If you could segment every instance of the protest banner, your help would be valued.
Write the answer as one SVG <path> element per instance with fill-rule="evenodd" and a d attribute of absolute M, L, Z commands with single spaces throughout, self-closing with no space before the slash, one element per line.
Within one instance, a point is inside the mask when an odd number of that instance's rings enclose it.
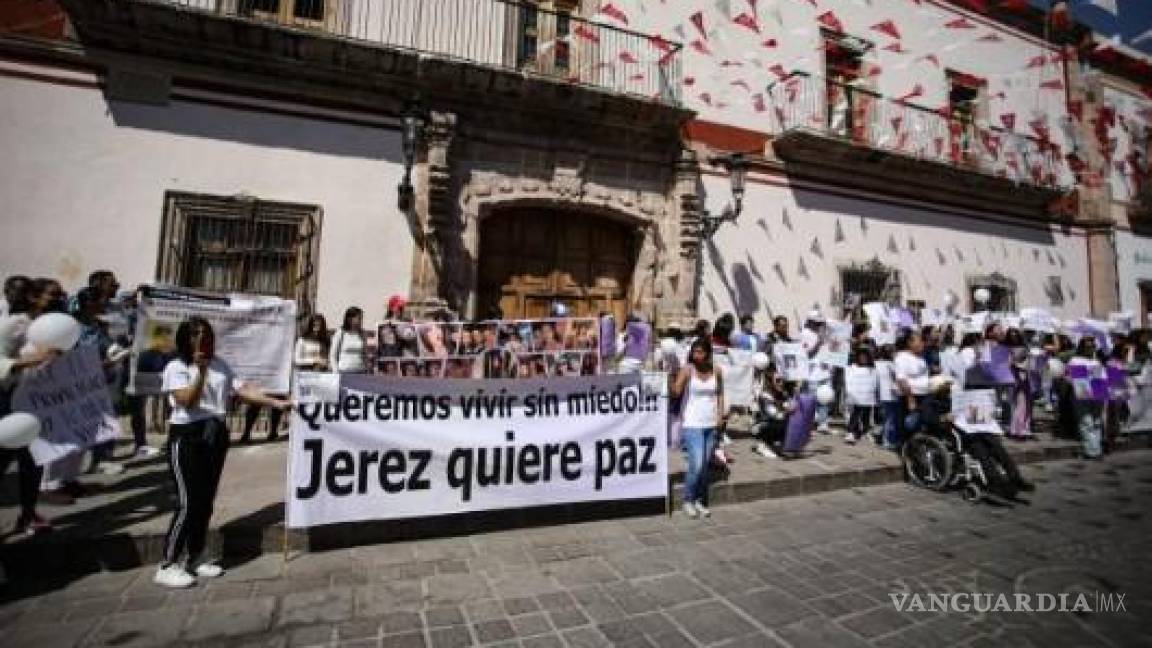
<path fill-rule="evenodd" d="M 1122 367 L 1109 365 L 1105 367 L 1105 371 L 1109 392 L 1109 399 L 1113 401 L 1128 401 L 1131 395 L 1127 371 Z"/>
<path fill-rule="evenodd" d="M 848 365 L 851 346 L 852 326 L 851 322 L 831 321 L 826 324 L 826 338 L 815 360 L 827 366 L 844 367 Z"/>
<path fill-rule="evenodd" d="M 1105 404 L 1109 399 L 1109 386 L 1107 378 L 1102 367 L 1098 365 L 1072 364 L 1066 368 L 1067 379 L 1071 382 L 1076 399 L 1084 401 L 1094 401 Z"/>
<path fill-rule="evenodd" d="M 845 391 L 849 404 L 865 407 L 875 406 L 877 402 L 878 379 L 875 368 L 852 365 L 845 369 Z"/>
<path fill-rule="evenodd" d="M 175 355 L 175 334 L 180 322 L 194 316 L 202 317 L 210 323 L 215 334 L 215 354 L 233 369 L 237 378 L 255 385 L 270 393 L 288 393 L 291 375 L 296 323 L 296 302 L 272 297 L 235 294 L 215 296 L 176 289 L 146 288 L 139 302 L 131 375 L 131 387 L 135 394 L 156 394 L 160 392 L 163 368 Z"/>
<path fill-rule="evenodd" d="M 36 465 L 45 465 L 70 454 L 116 438 L 120 432 L 119 420 L 114 415 L 101 357 L 97 345 L 82 345 L 38 369 L 27 372 L 12 394 L 12 411 L 32 413 L 41 421 L 41 434 L 29 447 Z"/>
<path fill-rule="evenodd" d="M 1124 432 L 1145 432 L 1152 431 L 1152 364 L 1148 364 L 1132 381 L 1132 389 L 1128 402 L 1128 418 L 1124 427 Z"/>
<path fill-rule="evenodd" d="M 1022 329 L 1030 330 L 1042 333 L 1055 333 L 1058 324 L 1057 320 L 1046 310 L 1038 308 L 1025 308 L 1020 311 Z"/>
<path fill-rule="evenodd" d="M 344 522 L 406 518 L 567 503 L 667 497 L 666 412 L 655 389 L 644 389 L 641 374 L 637 374 L 548 380 L 432 381 L 396 379 L 370 375 L 341 375 L 339 399 L 297 403 L 292 416 L 287 489 L 287 525 L 294 528 Z"/>
<path fill-rule="evenodd" d="M 996 390 L 953 390 L 952 395 L 952 405 L 953 423 L 965 433 L 985 433 L 1004 434 L 996 418 Z"/>
<path fill-rule="evenodd" d="M 1110 327 L 1113 332 L 1118 334 L 1127 335 L 1131 333 L 1135 316 L 1133 313 L 1125 311 L 1126 312 L 1113 312 L 1108 315 L 1108 319 Z"/>
<path fill-rule="evenodd" d="M 795 382 L 802 382 L 807 380 L 809 372 L 809 358 L 801 343 L 785 343 L 779 342 L 773 345 L 773 353 L 775 360 L 778 374 L 786 381 Z"/>

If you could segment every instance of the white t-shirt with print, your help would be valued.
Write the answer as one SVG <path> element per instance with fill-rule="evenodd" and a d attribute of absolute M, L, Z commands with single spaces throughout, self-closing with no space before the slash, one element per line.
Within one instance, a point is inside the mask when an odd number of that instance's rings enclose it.
<path fill-rule="evenodd" d="M 876 360 L 874 364 L 876 369 L 878 398 L 880 402 L 893 402 L 898 400 L 898 396 L 895 385 L 892 365 L 892 361 L 888 360 Z"/>
<path fill-rule="evenodd" d="M 168 395 L 172 411 L 168 422 L 172 424 L 186 424 L 211 418 L 222 418 L 226 416 L 229 399 L 233 391 L 239 389 L 242 384 L 234 375 L 230 367 L 224 362 L 217 358 L 212 359 L 207 368 L 207 375 L 197 407 L 189 409 L 178 404 L 172 392 L 192 386 L 201 369 L 195 365 L 188 365 L 177 357 L 167 364 L 162 375 L 162 391 Z"/>
<path fill-rule="evenodd" d="M 893 361 L 893 368 L 896 380 L 906 380 L 913 395 L 926 395 L 930 392 L 928 383 L 929 373 L 926 361 L 921 357 L 907 351 L 899 351 Z"/>

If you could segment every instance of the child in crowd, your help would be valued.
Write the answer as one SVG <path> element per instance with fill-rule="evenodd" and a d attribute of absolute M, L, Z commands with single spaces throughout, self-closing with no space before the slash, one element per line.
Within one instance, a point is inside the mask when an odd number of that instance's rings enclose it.
<path fill-rule="evenodd" d="M 847 390 L 847 399 L 850 409 L 848 428 L 845 435 L 845 443 L 854 444 L 870 430 L 879 387 L 876 368 L 870 352 L 866 349 L 856 350 L 855 359 L 845 372 L 845 383 Z"/>
<path fill-rule="evenodd" d="M 879 350 L 874 364 L 877 381 L 877 397 L 883 416 L 883 423 L 881 439 L 882 446 L 886 449 L 894 450 L 898 447 L 900 438 L 900 395 L 897 390 L 892 365 L 893 345 L 883 345 Z"/>

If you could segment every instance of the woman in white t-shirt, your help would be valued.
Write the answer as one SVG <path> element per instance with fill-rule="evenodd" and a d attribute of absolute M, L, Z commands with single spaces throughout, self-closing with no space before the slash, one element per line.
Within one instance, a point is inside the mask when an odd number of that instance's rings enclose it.
<path fill-rule="evenodd" d="M 670 390 L 673 398 L 681 398 L 682 443 L 687 459 L 687 464 L 683 492 L 683 510 L 688 517 L 710 516 L 710 512 L 703 502 L 708 486 L 708 470 L 717 439 L 717 433 L 727 418 L 723 392 L 723 376 L 714 363 L 712 346 L 708 338 L 699 338 L 691 344 L 688 357 L 688 366 L 678 370 Z"/>
<path fill-rule="evenodd" d="M 897 423 L 903 425 L 900 435 L 900 444 L 919 428 L 920 420 L 918 409 L 920 403 L 930 392 L 929 383 L 930 373 L 927 363 L 923 357 L 924 346 L 922 337 L 918 332 L 910 331 L 897 343 L 898 351 L 893 360 L 893 372 L 905 414 Z"/>
<path fill-rule="evenodd" d="M 170 405 L 168 454 L 170 471 L 177 488 L 178 501 L 166 538 L 164 559 L 153 580 L 156 584 L 173 588 L 183 588 L 193 585 L 197 577 L 214 579 L 223 573 L 222 567 L 204 560 L 203 552 L 214 501 L 230 440 L 225 418 L 230 397 L 235 392 L 245 403 L 287 410 L 291 407 L 288 401 L 266 395 L 260 389 L 238 382 L 228 364 L 214 356 L 214 333 L 209 323 L 202 318 L 193 317 L 180 323 L 175 336 L 177 357 L 168 362 L 163 372 L 162 391 L 168 396 Z"/>
<path fill-rule="evenodd" d="M 367 346 L 363 330 L 363 311 L 357 307 L 350 307 L 345 312 L 341 328 L 332 339 L 329 366 L 331 370 L 340 373 L 363 373 L 368 370 L 367 355 Z"/>
<path fill-rule="evenodd" d="M 1104 366 L 1100 361 L 1095 338 L 1091 335 L 1086 335 L 1078 341 L 1075 354 L 1068 362 L 1068 373 L 1072 374 L 1072 367 L 1086 367 L 1087 378 L 1069 378 L 1072 383 L 1075 396 L 1074 409 L 1084 458 L 1097 459 L 1102 456 L 1102 441 L 1104 430 L 1104 403 L 1093 398 L 1091 388 L 1091 380 L 1105 378 Z"/>

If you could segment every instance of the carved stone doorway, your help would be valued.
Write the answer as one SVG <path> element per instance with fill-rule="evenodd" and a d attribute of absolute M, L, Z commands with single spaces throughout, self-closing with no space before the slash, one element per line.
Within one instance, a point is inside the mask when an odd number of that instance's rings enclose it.
<path fill-rule="evenodd" d="M 530 207 L 499 210 L 481 222 L 477 316 L 487 318 L 498 306 L 504 318 L 548 318 L 553 303 L 565 303 L 571 316 L 594 316 L 603 311 L 610 312 L 621 322 L 631 310 L 633 274 L 639 249 L 639 235 L 636 227 L 612 219 L 580 212 Z"/>

